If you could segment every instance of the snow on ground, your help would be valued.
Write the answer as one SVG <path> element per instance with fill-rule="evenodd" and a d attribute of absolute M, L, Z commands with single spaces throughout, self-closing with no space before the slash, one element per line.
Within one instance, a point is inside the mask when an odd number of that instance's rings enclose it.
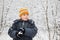
<path fill-rule="evenodd" d="M 8 32 L 8 27 L 6 27 L 0 36 L 0 40 L 12 40 L 12 38 L 10 38 L 7 32 Z"/>

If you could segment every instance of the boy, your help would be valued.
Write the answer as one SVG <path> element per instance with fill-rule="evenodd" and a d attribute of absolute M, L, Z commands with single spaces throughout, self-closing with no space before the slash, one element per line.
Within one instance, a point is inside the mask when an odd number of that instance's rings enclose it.
<path fill-rule="evenodd" d="M 19 15 L 20 19 L 15 20 L 11 28 L 9 28 L 8 33 L 8 35 L 12 38 L 14 39 L 12 40 L 32 40 L 35 35 L 36 35 L 37 31 L 37 29 L 35 25 L 33 20 L 29 19 L 28 18 L 29 14 L 27 9 L 25 8 L 21 8 L 19 12 L 21 13 Z"/>

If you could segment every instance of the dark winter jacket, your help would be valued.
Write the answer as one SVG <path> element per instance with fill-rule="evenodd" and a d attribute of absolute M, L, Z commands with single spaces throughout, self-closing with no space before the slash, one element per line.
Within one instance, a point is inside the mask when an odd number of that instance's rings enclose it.
<path fill-rule="evenodd" d="M 9 28 L 8 33 L 8 35 L 12 38 L 14 39 L 12 40 L 32 40 L 32 38 L 36 35 L 37 31 L 37 27 L 35 25 L 33 20 L 30 20 L 24 21 L 20 19 L 16 20 L 15 20 L 11 28 Z M 21 28 L 24 28 L 25 29 L 25 33 L 24 33 L 23 37 L 19 38 L 16 36 L 17 31 Z"/>

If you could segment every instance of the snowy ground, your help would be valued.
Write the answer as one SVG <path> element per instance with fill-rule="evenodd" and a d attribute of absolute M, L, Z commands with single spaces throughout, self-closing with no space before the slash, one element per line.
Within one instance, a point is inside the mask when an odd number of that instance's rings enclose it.
<path fill-rule="evenodd" d="M 7 29 L 6 27 L 0 36 L 0 40 L 12 40 L 12 38 L 10 38 L 7 32 L 8 32 L 8 26 Z"/>

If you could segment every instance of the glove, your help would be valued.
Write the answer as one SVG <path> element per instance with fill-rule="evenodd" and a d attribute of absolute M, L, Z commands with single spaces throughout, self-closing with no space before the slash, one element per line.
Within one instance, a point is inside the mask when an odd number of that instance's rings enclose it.
<path fill-rule="evenodd" d="M 25 32 L 24 28 L 21 28 L 18 30 L 17 37 L 21 38 L 22 37 L 23 37 L 24 32 Z"/>

